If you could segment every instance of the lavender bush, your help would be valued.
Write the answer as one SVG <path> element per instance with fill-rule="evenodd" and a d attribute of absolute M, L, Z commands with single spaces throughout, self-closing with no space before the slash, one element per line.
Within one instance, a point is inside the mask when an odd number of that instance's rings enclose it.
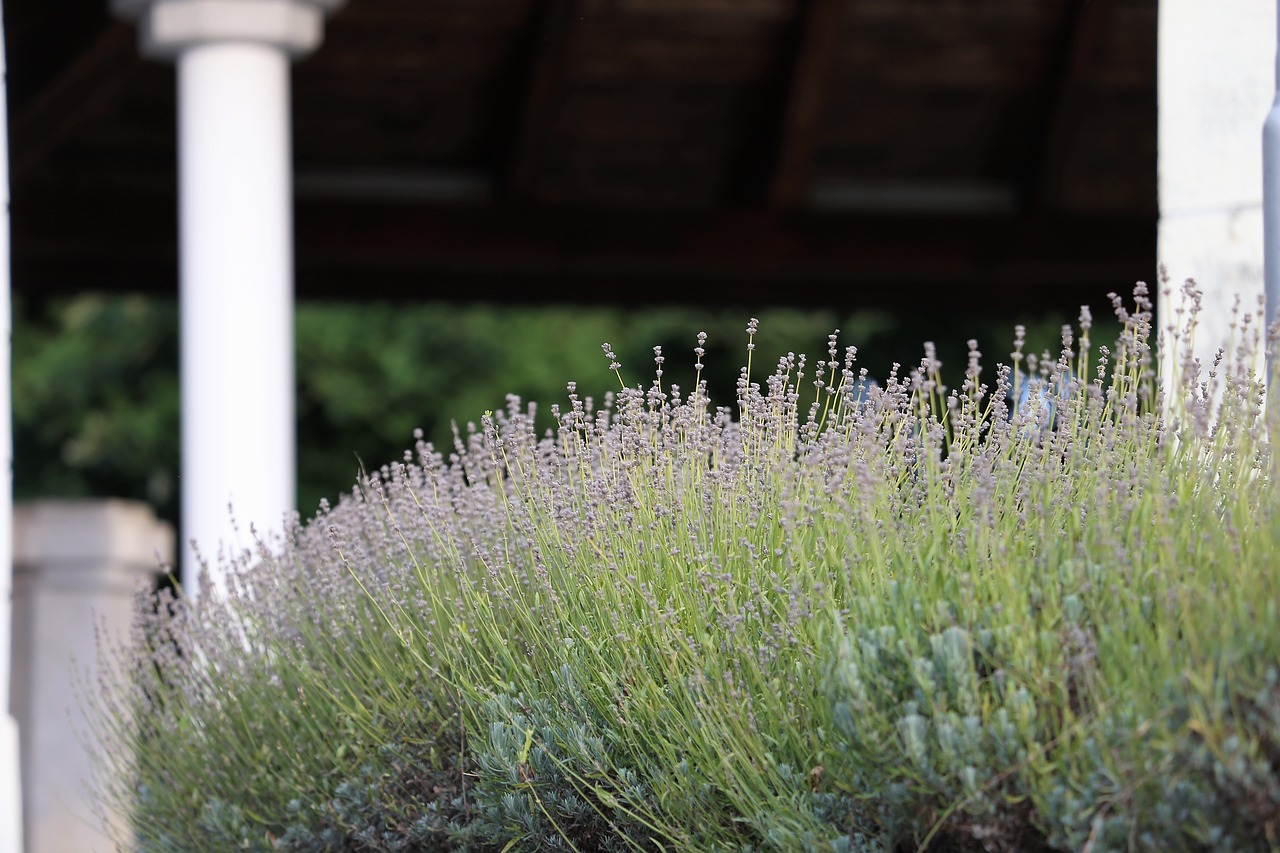
<path fill-rule="evenodd" d="M 758 383 L 752 321 L 735 406 L 713 408 L 701 380 L 703 337 L 689 390 L 669 383 L 661 351 L 650 384 L 631 387 L 606 344 L 620 390 L 598 404 L 570 390 L 552 433 L 534 433 L 534 406 L 514 398 L 443 451 L 425 443 L 362 481 L 347 499 L 234 565 L 229 597 L 141 596 L 136 646 L 116 653 L 99 715 L 113 798 L 130 805 L 141 850 L 581 850 L 981 851 L 1268 850 L 1280 845 L 1280 514 L 1259 383 L 1249 368 L 1260 322 L 1242 317 L 1239 350 L 1204 374 L 1183 358 L 1176 418 L 1165 418 L 1152 358 L 1152 306 L 1140 285 L 1133 312 L 1115 302 L 1124 331 L 1113 348 L 1092 348 L 1087 310 L 1056 356 L 1015 353 L 988 386 L 975 344 L 960 389 L 943 387 L 935 355 L 874 385 L 833 335 L 819 362 L 788 354 Z M 1182 331 L 1163 330 L 1166 358 L 1177 358 Z M 1029 375 L 1038 390 L 1008 409 Z"/>

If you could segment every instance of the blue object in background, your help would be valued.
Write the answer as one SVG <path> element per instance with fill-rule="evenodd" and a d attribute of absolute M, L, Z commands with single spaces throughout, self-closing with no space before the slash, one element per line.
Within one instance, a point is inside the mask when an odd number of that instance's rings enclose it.
<path fill-rule="evenodd" d="M 860 405 L 867 402 L 871 391 L 879 387 L 878 382 L 872 378 L 868 377 L 861 377 L 854 382 L 850 393 L 855 403 Z"/>
<path fill-rule="evenodd" d="M 1056 409 L 1059 402 L 1065 402 L 1072 397 L 1073 372 L 1068 369 L 1057 376 L 1057 388 L 1051 392 L 1053 380 L 1042 376 L 1020 376 L 1017 386 L 1010 389 L 1010 401 L 1014 403 L 1010 411 L 1010 419 L 1023 415 L 1027 420 L 1027 429 L 1042 431 L 1054 428 L 1056 424 Z M 1039 418 L 1033 425 L 1032 418 L 1037 409 L 1041 412 Z"/>

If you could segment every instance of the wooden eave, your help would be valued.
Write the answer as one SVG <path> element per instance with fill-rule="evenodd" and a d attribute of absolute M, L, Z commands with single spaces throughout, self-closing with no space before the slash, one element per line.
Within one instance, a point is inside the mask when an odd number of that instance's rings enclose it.
<path fill-rule="evenodd" d="M 617 302 L 1061 307 L 1070 309 L 1151 276 L 1155 259 L 1155 0 L 354 0 L 327 23 L 325 45 L 295 68 L 293 97 L 297 201 L 297 292 L 302 297 Z M 10 82 L 14 288 L 32 296 L 90 290 L 177 292 L 174 70 L 138 57 L 132 25 L 112 20 L 101 2 L 9 0 L 4 4 Z"/>

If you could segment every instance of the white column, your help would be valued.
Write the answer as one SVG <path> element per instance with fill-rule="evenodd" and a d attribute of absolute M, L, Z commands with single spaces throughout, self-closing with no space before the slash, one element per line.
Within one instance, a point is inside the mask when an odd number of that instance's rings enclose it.
<path fill-rule="evenodd" d="M 182 454 L 182 576 L 192 593 L 197 563 L 189 542 L 209 562 L 216 590 L 226 590 L 217 556 L 253 546 L 251 528 L 266 538 L 280 531 L 284 517 L 295 509 L 295 465 L 292 192 L 289 88 L 289 61 L 314 49 L 321 41 L 323 16 L 342 0 L 116 0 L 116 10 L 139 18 L 144 53 L 176 60 L 178 81 L 180 187 Z"/>
<path fill-rule="evenodd" d="M 7 112 L 7 69 L 4 47 L 3 18 L 0 14 L 0 385 L 4 386 L 0 394 L 0 853 L 20 853 L 22 841 L 22 808 L 20 790 L 19 734 L 10 707 L 12 560 L 12 453 L 10 345 L 11 339 L 9 194 Z"/>
<path fill-rule="evenodd" d="M 216 42 L 186 49 L 178 58 L 180 182 L 182 458 L 183 540 L 193 541 L 212 565 L 220 547 L 251 547 L 250 524 L 260 532 L 278 531 L 284 514 L 295 509 L 292 229 L 288 86 L 289 58 L 276 47 L 250 43 Z M 191 585 L 191 552 L 185 549 L 184 580 Z M 240 531 L 237 537 L 230 526 L 232 512 Z"/>
<path fill-rule="evenodd" d="M 1176 292 L 1185 279 L 1194 277 L 1205 299 L 1193 351 L 1207 370 L 1217 349 L 1228 345 L 1231 306 L 1238 294 L 1243 312 L 1253 312 L 1263 291 L 1262 126 L 1275 90 L 1276 32 L 1276 0 L 1233 0 L 1227 3 L 1207 3 L 1202 0 L 1160 0 L 1158 26 L 1159 261 L 1165 264 L 1174 284 L 1175 298 L 1157 300 L 1162 326 L 1170 322 L 1180 302 Z M 1174 364 L 1166 359 L 1161 368 L 1166 382 L 1172 380 Z"/>
<path fill-rule="evenodd" d="M 1280 37 L 1278 37 L 1275 65 L 1275 81 L 1276 95 L 1264 125 L 1263 141 L 1264 265 L 1265 289 L 1267 304 L 1266 319 L 1268 329 L 1277 321 L 1277 310 L 1280 306 Z M 1277 360 L 1273 357 L 1267 381 L 1273 381 Z M 1271 404 L 1275 403 L 1275 395 L 1269 395 Z"/>
<path fill-rule="evenodd" d="M 119 644 L 128 641 L 133 618 L 135 583 L 152 581 L 173 554 L 173 530 L 142 503 L 118 500 L 44 501 L 18 506 L 14 513 L 13 711 L 20 723 L 26 853 L 76 853 L 114 849 L 110 840 L 127 836 L 130 816 L 113 803 L 99 801 L 95 786 L 128 787 L 128 780 L 108 775 L 129 764 L 123 755 L 114 767 L 103 766 L 84 741 L 93 731 L 93 715 L 84 703 L 95 682 L 99 640 Z"/>

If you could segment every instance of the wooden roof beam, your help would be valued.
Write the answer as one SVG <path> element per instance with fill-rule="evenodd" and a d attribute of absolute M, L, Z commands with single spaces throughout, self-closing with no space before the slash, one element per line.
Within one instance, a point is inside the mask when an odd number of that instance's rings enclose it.
<path fill-rule="evenodd" d="M 533 30 L 536 36 L 528 48 L 522 78 L 525 82 L 525 90 L 518 108 L 519 114 L 506 175 L 506 190 L 511 198 L 522 201 L 531 199 L 536 193 L 537 177 L 546 143 L 554 124 L 554 111 L 564 87 L 568 51 L 577 4 L 575 0 L 535 0 Z"/>
<path fill-rule="evenodd" d="M 1086 300 L 1104 309 L 1107 291 L 1124 292 L 1155 265 L 1155 222 L 1146 218 L 818 214 L 742 210 L 722 213 L 533 209 L 523 206 L 484 207 L 299 199 L 297 211 L 298 294 L 302 296 L 525 301 L 795 304 L 803 302 L 929 306 L 942 310 L 982 303 L 995 309 L 1027 310 L 1048 305 L 1073 310 Z M 15 288 L 32 295 L 81 290 L 88 280 L 101 289 L 176 292 L 177 253 L 171 194 L 79 193 L 51 197 L 28 191 L 16 200 L 13 217 Z"/>
<path fill-rule="evenodd" d="M 816 152 L 821 122 L 839 55 L 840 39 L 847 0 L 804 0 L 787 98 L 785 103 L 777 162 L 769 191 L 771 203 L 777 208 L 792 209 L 803 206 L 808 193 L 813 159 Z"/>
<path fill-rule="evenodd" d="M 46 156 L 74 133 L 95 111 L 118 96 L 128 82 L 130 69 L 139 63 L 136 30 L 125 23 L 113 22 L 67 67 L 18 109 L 12 120 L 11 137 L 12 141 L 11 170 L 14 179 L 19 179 L 38 165 Z"/>
<path fill-rule="evenodd" d="M 1079 130 L 1087 117 L 1090 104 L 1088 80 L 1099 61 L 1113 18 L 1116 0 L 1068 0 L 1066 17 L 1049 79 L 1038 129 L 1034 136 L 1023 183 L 1023 209 L 1034 212 L 1050 210 L 1059 196 L 1067 161 Z"/>

